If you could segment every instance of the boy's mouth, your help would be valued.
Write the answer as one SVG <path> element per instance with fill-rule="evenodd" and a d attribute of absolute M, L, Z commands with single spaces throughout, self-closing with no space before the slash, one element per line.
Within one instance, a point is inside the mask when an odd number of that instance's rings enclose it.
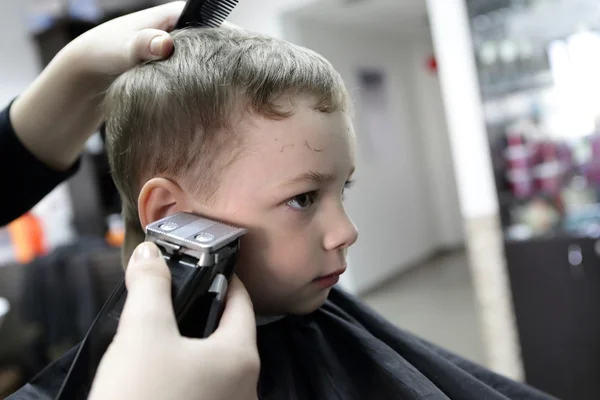
<path fill-rule="evenodd" d="M 338 283 L 339 279 L 339 276 L 343 274 L 346 269 L 345 265 L 343 268 L 341 268 L 334 272 L 330 274 L 314 279 L 313 282 L 317 284 L 320 287 L 324 289 L 329 288 L 333 286 Z"/>

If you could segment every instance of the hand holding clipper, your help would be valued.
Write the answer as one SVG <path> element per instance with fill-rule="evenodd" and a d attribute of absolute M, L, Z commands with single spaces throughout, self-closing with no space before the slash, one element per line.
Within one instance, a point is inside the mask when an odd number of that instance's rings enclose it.
<path fill-rule="evenodd" d="M 252 304 L 243 284 L 234 275 L 228 290 L 225 311 L 217 329 L 208 339 L 188 339 L 180 336 L 172 307 L 170 274 L 159 250 L 154 244 L 146 242 L 136 249 L 127 269 L 128 299 L 122 314 L 119 331 L 101 361 L 89 399 L 94 400 L 164 400 L 179 399 L 198 400 L 255 399 L 260 363 L 256 342 L 256 328 Z"/>
<path fill-rule="evenodd" d="M 172 283 L 171 292 L 175 317 L 181 335 L 193 338 L 206 338 L 216 329 L 223 311 L 228 284 L 232 277 L 237 259 L 240 239 L 246 230 L 187 213 L 177 213 L 155 222 L 147 226 L 146 240 L 153 242 L 158 246 L 169 267 Z M 127 295 L 124 279 L 107 301 L 82 342 L 60 390 L 55 398 L 69 400 L 87 397 L 98 366 L 103 355 L 114 337 Z"/>

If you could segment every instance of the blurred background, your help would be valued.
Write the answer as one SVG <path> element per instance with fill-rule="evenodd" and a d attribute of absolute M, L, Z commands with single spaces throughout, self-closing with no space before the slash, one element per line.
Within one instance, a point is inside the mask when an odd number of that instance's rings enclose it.
<path fill-rule="evenodd" d="M 600 3 L 596 0 L 242 0 L 228 20 L 250 30 L 266 33 L 313 49 L 328 58 L 343 76 L 355 102 L 358 143 L 357 182 L 347 200 L 347 209 L 362 234 L 350 252 L 349 269 L 339 284 L 359 296 L 396 325 L 504 375 L 531 384 L 562 399 L 600 399 L 600 139 Z M 119 197 L 109 174 L 102 131 L 90 138 L 78 174 L 55 190 L 27 214 L 0 230 L 0 397 L 11 392 L 82 338 L 102 303 L 122 276 L 119 255 L 122 232 Z M 27 86 L 60 49 L 79 34 L 108 19 L 163 2 L 139 0 L 0 0 L 0 104 L 4 107 Z"/>

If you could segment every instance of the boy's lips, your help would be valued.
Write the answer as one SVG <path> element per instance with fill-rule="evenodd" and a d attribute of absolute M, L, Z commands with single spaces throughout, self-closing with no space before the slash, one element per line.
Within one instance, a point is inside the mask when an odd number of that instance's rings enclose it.
<path fill-rule="evenodd" d="M 314 282 L 319 286 L 324 289 L 334 286 L 339 280 L 339 276 L 345 272 L 346 268 L 345 266 L 341 268 L 334 272 L 330 274 L 322 276 L 318 278 L 314 279 L 313 283 Z"/>
<path fill-rule="evenodd" d="M 339 276 L 345 272 L 346 268 L 345 266 L 341 268 L 332 273 L 320 277 L 315 279 L 316 280 L 317 280 L 334 277 L 335 276 Z"/>

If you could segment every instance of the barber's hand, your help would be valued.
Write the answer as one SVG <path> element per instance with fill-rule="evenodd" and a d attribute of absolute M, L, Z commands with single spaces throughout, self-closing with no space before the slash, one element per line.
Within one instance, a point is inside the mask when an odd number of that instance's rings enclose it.
<path fill-rule="evenodd" d="M 84 33 L 65 46 L 30 86 L 15 101 L 10 110 L 10 119 L 17 135 L 26 148 L 41 161 L 50 167 L 59 170 L 66 170 L 77 160 L 89 136 L 97 130 L 102 120 L 101 104 L 106 90 L 119 75 L 144 62 L 168 57 L 173 52 L 173 41 L 168 32 L 175 26 L 186 2 L 176 1 L 137 12 L 111 20 Z M 223 22 L 222 27 L 237 28 L 234 24 Z"/>
<path fill-rule="evenodd" d="M 117 76 L 144 61 L 159 59 L 169 56 L 173 49 L 173 40 L 168 33 L 173 29 L 185 5 L 185 1 L 176 1 L 137 12 L 111 20 L 86 32 L 69 44 L 66 49 L 70 56 L 77 65 L 87 73 L 93 73 L 103 76 L 113 75 Z"/>
<path fill-rule="evenodd" d="M 99 126 L 102 119 L 101 108 L 104 93 L 114 79 L 124 72 L 145 61 L 168 57 L 173 50 L 173 41 L 168 32 L 176 23 L 184 7 L 184 1 L 177 1 L 130 14 L 107 22 L 84 33 L 65 46 L 30 86 L 14 102 L 10 111 L 10 119 L 20 140 L 38 159 L 55 169 L 64 170 L 71 166 L 79 156 L 88 138 Z"/>
<path fill-rule="evenodd" d="M 143 62 L 153 60 L 167 58 L 173 51 L 173 39 L 168 33 L 174 28 L 185 5 L 185 1 L 176 1 L 113 19 L 85 33 L 69 44 L 70 48 L 76 63 L 88 73 L 94 73 L 104 77 L 111 75 L 115 77 Z M 232 23 L 224 22 L 221 27 L 236 28 Z"/>
<path fill-rule="evenodd" d="M 256 345 L 256 328 L 252 304 L 242 283 L 235 276 L 229 290 L 225 310 L 217 330 L 208 339 L 191 339 L 180 336 L 172 308 L 170 273 L 156 246 L 150 243 L 143 243 L 136 249 L 126 272 L 128 295 L 116 335 L 100 363 L 90 396 L 91 400 L 170 400 L 174 399 L 197 400 L 244 400 L 257 398 L 257 385 L 260 362 Z"/>

